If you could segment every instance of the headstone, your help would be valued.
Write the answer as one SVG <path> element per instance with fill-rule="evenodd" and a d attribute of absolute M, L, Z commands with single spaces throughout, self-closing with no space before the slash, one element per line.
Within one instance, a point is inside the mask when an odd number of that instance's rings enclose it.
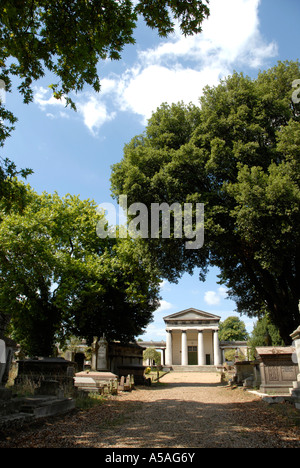
<path fill-rule="evenodd" d="M 97 370 L 100 371 L 107 371 L 108 369 L 108 343 L 106 340 L 104 334 L 100 339 L 98 343 L 97 363 Z"/>
<path fill-rule="evenodd" d="M 129 374 L 126 378 L 124 386 L 124 391 L 131 391 L 132 387 L 131 389 L 131 383 L 130 376 Z"/>
<path fill-rule="evenodd" d="M 0 342 L 0 384 L 1 386 L 2 379 L 5 371 L 6 363 L 6 346 L 5 341 L 1 339 Z"/>
<path fill-rule="evenodd" d="M 93 342 L 91 348 L 92 348 L 92 352 L 91 369 L 92 371 L 96 371 L 97 369 L 97 364 L 98 346 L 98 337 L 94 336 L 96 337 L 93 337 Z"/>
<path fill-rule="evenodd" d="M 119 391 L 124 391 L 125 377 L 123 376 L 121 376 L 120 381 L 118 388 Z"/>

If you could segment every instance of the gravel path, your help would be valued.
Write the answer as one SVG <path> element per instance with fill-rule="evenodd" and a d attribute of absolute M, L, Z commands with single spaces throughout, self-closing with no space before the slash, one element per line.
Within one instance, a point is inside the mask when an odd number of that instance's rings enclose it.
<path fill-rule="evenodd" d="M 141 387 L 129 393 L 123 393 L 109 399 L 101 406 L 67 415 L 63 418 L 48 421 L 38 428 L 29 428 L 21 434 L 13 435 L 0 442 L 0 447 L 33 447 L 124 448 L 250 448 L 267 447 L 300 448 L 300 428 L 291 425 L 287 415 L 300 418 L 300 413 L 291 405 L 277 405 L 269 406 L 256 396 L 239 388 L 234 390 L 220 385 L 220 377 L 215 374 L 187 373 L 170 373 L 163 377 L 160 384 L 149 388 Z"/>

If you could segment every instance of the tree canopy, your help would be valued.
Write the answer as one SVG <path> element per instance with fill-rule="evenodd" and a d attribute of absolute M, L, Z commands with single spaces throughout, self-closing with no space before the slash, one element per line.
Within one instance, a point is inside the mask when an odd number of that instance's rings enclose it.
<path fill-rule="evenodd" d="M 245 326 L 244 322 L 239 319 L 239 317 L 234 316 L 230 316 L 223 321 L 225 322 L 220 322 L 219 331 L 219 339 L 223 341 L 246 341 L 249 337 L 248 333 Z"/>
<path fill-rule="evenodd" d="M 13 77 L 19 81 L 18 88 L 26 104 L 33 100 L 32 84 L 49 72 L 54 81 L 49 84 L 55 98 L 60 99 L 64 97 L 67 105 L 75 106 L 70 96 L 71 91 L 77 92 L 82 90 L 85 84 L 91 86 L 96 92 L 100 91 L 100 79 L 99 62 L 107 59 L 119 60 L 124 46 L 135 43 L 134 32 L 139 17 L 142 17 L 148 26 L 157 30 L 160 36 L 165 36 L 174 31 L 175 23 L 177 21 L 183 34 L 188 35 L 200 32 L 203 20 L 209 15 L 208 0 L 185 1 L 181 0 L 143 0 L 134 2 L 129 0 L 1 0 L 0 23 L 0 83 L 4 83 L 6 92 L 11 92 Z M 0 143 L 1 147 L 14 128 L 17 118 L 0 102 Z M 26 175 L 28 170 L 17 171 L 10 161 L 2 157 L 0 179 L 19 173 Z"/>
<path fill-rule="evenodd" d="M 145 256 L 141 256 L 138 245 L 129 240 L 100 239 L 96 234 L 96 224 L 104 215 L 98 212 L 96 204 L 89 200 L 81 201 L 79 197 L 70 195 L 60 198 L 56 193 L 39 195 L 30 188 L 26 186 L 24 205 L 21 209 L 16 204 L 1 210 L 2 220 L 0 226 L 0 311 L 11 319 L 10 326 L 13 335 L 30 355 L 51 355 L 54 340 L 62 341 L 72 334 L 85 338 L 90 342 L 95 334 L 105 333 L 108 339 L 117 339 L 124 342 L 132 340 L 141 333 L 152 319 L 152 313 L 158 306 L 159 279 L 154 266 L 150 264 Z"/>
<path fill-rule="evenodd" d="M 236 301 L 237 311 L 252 317 L 260 317 L 267 311 L 285 343 L 290 343 L 290 334 L 299 326 L 300 318 L 298 309 L 300 276 L 300 192 L 299 188 L 300 160 L 300 106 L 292 100 L 293 91 L 292 84 L 300 75 L 299 62 L 279 62 L 277 66 L 259 74 L 255 80 L 241 73 L 235 73 L 223 80 L 215 87 L 206 87 L 200 101 L 200 106 L 179 104 L 170 105 L 164 104 L 153 114 L 143 135 L 135 137 L 125 146 L 123 161 L 113 166 L 111 181 L 113 196 L 127 195 L 129 204 L 141 202 L 150 207 L 151 203 L 203 203 L 205 207 L 205 245 L 199 250 L 186 250 L 184 239 L 150 239 L 144 242 L 145 249 L 149 249 L 163 276 L 171 281 L 176 281 L 184 271 L 192 273 L 195 267 L 200 268 L 200 279 L 204 280 L 209 266 L 216 266 L 221 270 L 220 283 L 227 286 L 231 298 Z"/>

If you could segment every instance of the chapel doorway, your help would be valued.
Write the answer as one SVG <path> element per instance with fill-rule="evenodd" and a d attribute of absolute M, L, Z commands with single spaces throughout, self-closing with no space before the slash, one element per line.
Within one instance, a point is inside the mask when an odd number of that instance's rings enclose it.
<path fill-rule="evenodd" d="M 197 350 L 197 346 L 188 346 L 188 365 L 198 365 L 198 359 Z"/>

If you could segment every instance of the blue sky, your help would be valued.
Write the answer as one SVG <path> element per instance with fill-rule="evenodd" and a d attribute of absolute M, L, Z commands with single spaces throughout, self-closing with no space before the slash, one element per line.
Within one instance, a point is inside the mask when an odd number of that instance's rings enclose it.
<path fill-rule="evenodd" d="M 77 113 L 65 107 L 64 102 L 54 100 L 48 87 L 53 81 L 50 75 L 35 84 L 35 96 L 33 104 L 24 105 L 16 90 L 6 95 L 6 106 L 19 118 L 15 131 L 5 145 L 5 155 L 13 160 L 20 167 L 31 167 L 35 172 L 27 180 L 37 192 L 57 192 L 62 196 L 68 193 L 80 195 L 82 199 L 94 199 L 98 204 L 111 202 L 110 185 L 111 165 L 122 160 L 124 146 L 134 136 L 142 133 L 152 112 L 163 102 L 171 103 L 180 101 L 197 103 L 205 85 L 217 85 L 220 79 L 237 70 L 255 78 L 258 72 L 272 67 L 279 61 L 299 59 L 300 37 L 299 27 L 300 11 L 300 0 L 210 0 L 211 14 L 210 19 L 204 22 L 202 34 L 184 39 L 177 31 L 167 39 L 161 40 L 156 33 L 140 22 L 135 33 L 136 44 L 125 48 L 121 60 L 117 62 L 107 61 L 99 64 L 102 89 L 98 95 L 87 87 L 82 93 L 73 96 L 78 108 Z M 220 316 L 222 321 L 235 314 L 235 303 L 227 299 L 226 290 L 217 284 L 217 270 L 212 268 L 205 283 L 199 282 L 197 270 L 193 276 L 186 275 L 176 284 L 162 283 L 162 299 L 161 306 L 142 338 L 146 340 L 165 340 L 163 316 L 191 307 L 195 307 Z M 254 322 L 246 317 L 241 317 L 250 332 Z"/>

